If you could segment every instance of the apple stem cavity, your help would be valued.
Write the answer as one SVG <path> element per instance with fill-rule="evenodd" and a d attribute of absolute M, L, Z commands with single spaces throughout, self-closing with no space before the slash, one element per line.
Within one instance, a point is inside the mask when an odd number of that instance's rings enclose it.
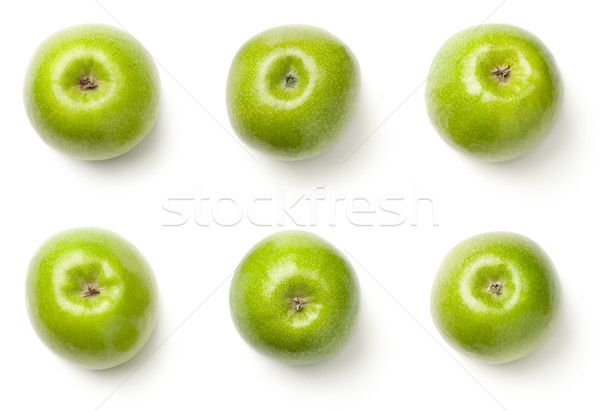
<path fill-rule="evenodd" d="M 95 295 L 100 294 L 100 290 L 98 286 L 95 282 L 91 282 L 91 283 L 86 284 L 83 286 L 82 295 L 83 298 L 88 298 Z"/>
<path fill-rule="evenodd" d="M 499 282 L 493 282 L 489 285 L 488 289 L 492 294 L 497 295 L 501 294 L 502 290 L 502 284 Z"/>
<path fill-rule="evenodd" d="M 307 300 L 303 298 L 298 296 L 294 296 L 291 300 L 290 305 L 296 313 L 303 309 L 307 302 Z"/>
<path fill-rule="evenodd" d="M 89 75 L 87 76 L 82 78 L 79 82 L 79 87 L 82 91 L 96 88 L 98 85 L 97 79 L 93 75 Z"/>
<path fill-rule="evenodd" d="M 496 69 L 490 74 L 501 84 L 505 84 L 511 72 L 511 68 L 510 65 L 505 66 L 507 67 L 500 69 L 502 68 L 496 67 Z"/>
<path fill-rule="evenodd" d="M 298 81 L 298 78 L 295 72 L 292 70 L 285 75 L 283 79 L 283 88 L 286 89 L 292 89 L 296 88 L 296 85 Z"/>

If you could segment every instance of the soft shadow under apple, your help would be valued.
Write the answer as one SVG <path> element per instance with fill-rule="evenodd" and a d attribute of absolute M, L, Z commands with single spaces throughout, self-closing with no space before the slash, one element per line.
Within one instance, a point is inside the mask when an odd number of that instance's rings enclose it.
<path fill-rule="evenodd" d="M 483 172 L 496 174 L 499 172 L 509 177 L 521 179 L 525 176 L 536 175 L 543 176 L 546 181 L 555 182 L 569 177 L 569 173 L 575 173 L 577 164 L 566 164 L 571 160 L 579 157 L 572 152 L 578 149 L 577 144 L 582 143 L 573 127 L 573 122 L 577 117 L 576 109 L 568 101 L 569 99 L 565 95 L 565 101 L 556 123 L 548 135 L 534 148 L 523 156 L 509 161 L 494 163 L 478 163 L 477 168 Z"/>
<path fill-rule="evenodd" d="M 108 177 L 112 178 L 117 175 L 122 175 L 125 173 L 147 174 L 150 169 L 154 169 L 157 164 L 161 162 L 161 157 L 164 151 L 165 142 L 164 140 L 168 135 L 168 131 L 169 126 L 163 103 L 159 109 L 159 115 L 156 122 L 148 135 L 138 145 L 128 152 L 120 156 L 111 159 L 95 161 L 88 161 L 74 160 L 76 166 L 85 169 L 86 172 L 99 173 Z"/>
<path fill-rule="evenodd" d="M 569 347 L 573 332 L 572 319 L 567 309 L 563 305 L 561 318 L 555 331 L 544 344 L 532 353 L 518 360 L 508 363 L 496 365 L 498 372 L 505 373 L 511 375 L 518 375 L 521 379 L 528 375 L 553 373 L 556 369 L 561 360 L 569 351 Z"/>
<path fill-rule="evenodd" d="M 369 109 L 372 105 L 369 102 L 369 97 L 363 89 L 360 95 L 356 110 L 348 127 L 344 133 L 332 147 L 319 156 L 309 159 L 297 161 L 285 161 L 274 159 L 268 156 L 252 151 L 253 155 L 257 156 L 258 160 L 269 175 L 280 175 L 285 180 L 295 179 L 312 180 L 326 176 L 336 170 L 340 169 L 346 159 L 354 155 L 353 151 L 360 145 L 372 130 L 374 126 L 369 122 L 372 117 Z M 367 144 L 363 144 L 357 151 L 367 150 Z"/>
<path fill-rule="evenodd" d="M 368 321 L 366 321 L 365 316 L 361 313 L 358 318 L 355 330 L 348 343 L 334 356 L 324 361 L 313 364 L 303 365 L 289 365 L 280 363 L 267 358 L 263 360 L 269 362 L 276 372 L 286 374 L 286 378 L 315 379 L 326 381 L 349 372 L 352 368 L 357 369 L 364 368 L 364 364 L 361 364 L 361 358 L 364 358 L 367 351 L 369 335 L 370 335 Z"/>
<path fill-rule="evenodd" d="M 143 366 L 147 361 L 151 361 L 154 352 L 164 340 L 164 336 L 167 335 L 168 330 L 164 329 L 161 319 L 160 306 L 159 300 L 159 311 L 155 327 L 150 337 L 142 349 L 132 358 L 128 361 L 115 367 L 102 370 L 93 370 L 81 368 L 81 372 L 86 374 L 84 378 L 96 378 L 102 380 L 114 381 L 115 385 L 120 383 L 138 368 Z"/>

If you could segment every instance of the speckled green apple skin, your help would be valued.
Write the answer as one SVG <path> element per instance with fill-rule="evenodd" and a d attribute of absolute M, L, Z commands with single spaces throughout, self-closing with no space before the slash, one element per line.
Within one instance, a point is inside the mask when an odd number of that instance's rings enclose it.
<path fill-rule="evenodd" d="M 313 157 L 327 150 L 341 135 L 348 126 L 356 105 L 360 87 L 359 65 L 351 50 L 335 36 L 320 28 L 303 25 L 289 25 L 269 29 L 253 37 L 240 48 L 232 62 L 227 82 L 227 105 L 230 121 L 237 134 L 251 147 L 283 160 L 299 160 Z M 291 87 L 286 87 L 285 77 L 294 72 L 296 80 Z"/>
<path fill-rule="evenodd" d="M 490 162 L 503 161 L 517 158 L 535 147 L 551 130 L 559 114 L 563 93 L 559 70 L 551 53 L 539 39 L 525 30 L 509 25 L 490 24 L 467 29 L 451 37 L 441 48 L 432 62 L 426 88 L 426 106 L 431 122 L 442 138 L 452 147 L 478 160 Z M 498 68 L 504 68 L 510 65 L 510 73 L 505 82 L 501 82 L 491 74 Z"/>
<path fill-rule="evenodd" d="M 458 244 L 446 257 L 442 263 L 433 286 L 431 296 L 431 312 L 435 325 L 448 343 L 460 351 L 488 363 L 503 363 L 519 359 L 537 349 L 554 331 L 560 316 L 560 286 L 554 266 L 547 254 L 533 241 L 520 235 L 504 232 L 491 232 L 472 237 Z M 500 293 L 496 294 L 490 291 L 490 284 L 501 283 Z"/>
<path fill-rule="evenodd" d="M 152 58 L 139 42 L 122 30 L 108 25 L 89 24 L 71 27 L 55 33 L 41 44 L 32 58 L 24 80 L 24 100 L 26 111 L 35 130 L 48 145 L 70 156 L 85 160 L 101 160 L 118 156 L 132 149 L 147 136 L 154 124 L 158 114 L 160 84 L 159 76 Z M 91 75 L 97 80 L 97 87 L 84 90 L 80 87 L 81 79 Z"/>
<path fill-rule="evenodd" d="M 337 353 L 348 341 L 354 328 L 359 308 L 359 290 L 357 278 L 351 265 L 337 249 L 321 238 L 313 234 L 301 231 L 283 231 L 268 237 L 259 243 L 243 258 L 235 272 L 230 289 L 230 308 L 233 321 L 240 334 L 247 342 L 261 353 L 287 364 L 307 364 L 321 361 Z M 291 304 L 296 296 L 306 300 L 305 307 L 298 311 L 294 310 Z"/>
<path fill-rule="evenodd" d="M 96 228 L 79 228 L 62 232 L 52 237 L 42 245 L 31 260 L 26 281 L 26 298 L 29 317 L 34 328 L 41 340 L 55 353 L 83 367 L 95 369 L 104 369 L 118 365 L 130 359 L 143 347 L 153 330 L 157 312 L 157 289 L 153 271 L 144 257 L 133 245 L 113 232 Z M 86 284 L 97 284 L 99 293 L 85 298 L 82 294 Z"/>

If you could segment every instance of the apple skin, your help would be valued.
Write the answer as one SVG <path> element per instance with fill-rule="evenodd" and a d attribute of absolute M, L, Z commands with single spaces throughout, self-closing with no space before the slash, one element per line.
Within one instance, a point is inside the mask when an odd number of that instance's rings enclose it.
<path fill-rule="evenodd" d="M 452 249 L 442 263 L 432 288 L 431 299 L 431 312 L 435 324 L 446 341 L 457 350 L 488 363 L 503 363 L 519 359 L 537 349 L 552 333 L 560 319 L 560 285 L 555 269 L 549 257 L 535 242 L 521 235 L 505 232 L 492 232 L 478 235 L 465 240 Z"/>
<path fill-rule="evenodd" d="M 55 33 L 40 45 L 29 64 L 24 83 L 24 101 L 27 114 L 35 130 L 48 145 L 74 158 L 86 160 L 100 160 L 119 156 L 132 149 L 146 137 L 152 128 L 158 115 L 160 84 L 159 76 L 152 58 L 139 42 L 123 30 L 108 25 L 86 24 L 71 27 Z M 94 80 L 95 88 L 89 81 Z"/>
<path fill-rule="evenodd" d="M 563 92 L 559 70 L 551 53 L 539 39 L 525 30 L 509 25 L 489 24 L 467 29 L 451 37 L 441 48 L 433 60 L 426 85 L 426 107 L 432 124 L 443 139 L 452 147 L 480 161 L 493 162 L 510 160 L 521 156 L 537 145 L 549 132 L 557 119 L 561 104 Z M 507 77 L 491 74 L 499 68 L 505 69 L 510 65 L 510 72 Z"/>
<path fill-rule="evenodd" d="M 313 234 L 301 231 L 283 231 L 267 237 L 252 248 L 237 267 L 230 287 L 230 308 L 233 321 L 239 333 L 250 345 L 263 354 L 286 364 L 307 364 L 322 361 L 337 353 L 348 341 L 356 323 L 359 306 L 359 290 L 358 281 L 351 265 L 337 249 L 321 238 Z M 297 310 L 293 308 L 299 303 L 304 305 Z"/>
<path fill-rule="evenodd" d="M 332 146 L 348 126 L 357 103 L 360 87 L 359 65 L 351 50 L 337 38 L 328 32 L 316 27 L 304 25 L 287 25 L 266 30 L 247 41 L 237 53 L 232 62 L 227 82 L 226 96 L 229 118 L 234 131 L 251 147 L 282 160 L 300 160 L 317 156 Z"/>
<path fill-rule="evenodd" d="M 33 327 L 42 341 L 56 354 L 85 368 L 102 369 L 116 366 L 128 360 L 140 351 L 152 333 L 157 313 L 157 287 L 152 269 L 141 253 L 130 243 L 116 234 L 107 230 L 95 228 L 78 228 L 59 233 L 47 240 L 38 250 L 31 261 L 26 280 L 26 297 L 28 313 Z"/>

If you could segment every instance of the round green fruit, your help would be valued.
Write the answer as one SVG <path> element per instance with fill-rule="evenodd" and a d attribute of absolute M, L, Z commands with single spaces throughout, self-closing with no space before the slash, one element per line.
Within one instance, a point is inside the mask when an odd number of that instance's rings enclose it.
<path fill-rule="evenodd" d="M 489 162 L 510 160 L 520 156 L 532 149 L 549 133 L 557 118 L 563 94 L 559 70 L 551 53 L 539 39 L 525 30 L 509 25 L 491 24 L 469 28 L 451 37 L 440 49 L 432 63 L 426 86 L 426 106 L 431 122 L 443 139 L 452 147 L 476 159 Z"/>
<path fill-rule="evenodd" d="M 300 231 L 284 231 L 268 237 L 256 245 L 242 260 L 235 272 L 230 289 L 230 308 L 233 321 L 240 334 L 247 342 L 261 353 L 287 364 L 306 364 L 321 361 L 337 353 L 348 341 L 354 328 L 359 308 L 359 289 L 356 276 L 350 264 L 336 248 L 316 235 Z"/>
<path fill-rule="evenodd" d="M 357 102 L 360 86 L 359 64 L 349 48 L 337 38 L 328 32 L 319 28 L 303 25 L 290 25 L 273 28 L 254 36 L 240 48 L 232 62 L 227 82 L 227 105 L 230 121 L 237 134 L 251 147 L 283 160 L 299 160 L 314 157 L 328 149 L 340 136 L 348 126 Z"/>
<path fill-rule="evenodd" d="M 153 127 L 158 114 L 160 81 L 153 59 L 139 42 L 127 33 L 112 26 L 94 24 L 74 26 L 55 33 L 41 44 L 33 56 L 26 74 L 24 84 L 24 99 L 26 111 L 33 126 L 37 132 L 48 145 L 72 157 L 87 160 L 101 160 L 118 156 L 130 150 L 143 140 Z"/>
<path fill-rule="evenodd" d="M 446 341 L 459 351 L 489 363 L 503 363 L 518 359 L 537 349 L 551 334 L 557 325 L 560 315 L 560 288 L 558 278 L 550 258 L 536 243 L 525 237 L 516 234 L 503 232 L 493 232 L 475 236 L 464 241 L 451 250 L 442 263 L 432 288 L 431 299 L 431 312 L 435 324 Z"/>
<path fill-rule="evenodd" d="M 80 228 L 62 232 L 50 238 L 40 247 L 31 261 L 26 281 L 26 298 L 29 317 L 34 328 L 41 340 L 55 353 L 83 367 L 98 369 L 110 368 L 129 360 L 143 347 L 153 330 L 157 312 L 157 287 L 151 267 L 140 252 L 131 244 L 121 237 L 107 230 L 88 228 Z"/>

